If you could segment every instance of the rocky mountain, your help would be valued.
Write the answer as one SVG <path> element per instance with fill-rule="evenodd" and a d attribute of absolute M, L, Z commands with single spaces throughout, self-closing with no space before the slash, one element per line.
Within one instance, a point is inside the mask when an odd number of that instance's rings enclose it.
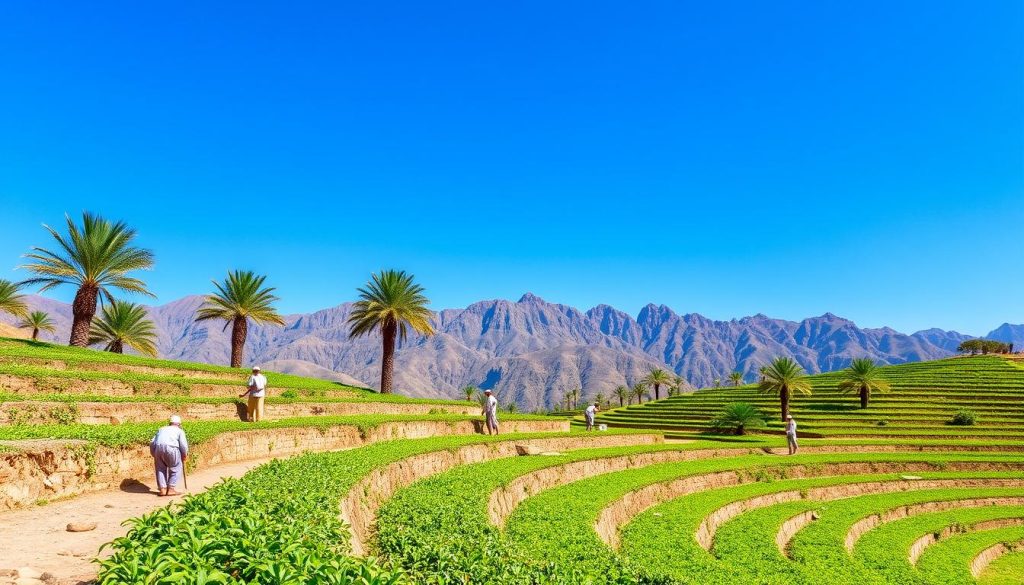
<path fill-rule="evenodd" d="M 845 367 L 852 358 L 864 356 L 889 364 L 940 358 L 951 354 L 967 336 L 934 328 L 908 335 L 888 328 L 868 329 L 830 313 L 796 322 L 759 315 L 719 322 L 696 314 L 678 314 L 663 305 L 648 305 L 635 317 L 603 304 L 585 312 L 526 293 L 518 302 L 499 300 L 482 301 L 461 309 L 447 309 L 434 314 L 435 337 L 412 336 L 400 344 L 396 358 L 396 388 L 403 394 L 426 397 L 457 396 L 461 387 L 468 384 L 494 389 L 504 403 L 515 401 L 523 410 L 556 405 L 570 388 L 584 388 L 584 397 L 602 393 L 609 397 L 616 386 L 635 382 L 654 367 L 666 368 L 684 377 L 695 387 L 707 386 L 739 369 L 751 381 L 762 364 L 779 355 L 791 355 L 812 373 Z M 347 303 L 312 313 L 287 316 L 285 327 L 250 327 L 245 360 L 283 371 L 374 385 L 379 378 L 379 337 L 348 338 L 347 319 L 352 306 Z M 148 309 L 159 331 L 158 349 L 164 358 L 226 364 L 229 354 L 229 332 L 216 322 L 195 323 L 193 317 L 203 298 L 194 295 Z M 50 312 L 58 325 L 58 333 L 44 337 L 65 342 L 70 328 L 70 312 L 67 304 L 40 297 L 29 297 L 33 308 Z M 995 339 L 1012 340 L 1024 348 L 1024 325 L 1004 325 L 989 335 Z"/>
<path fill-rule="evenodd" d="M 987 337 L 994 340 L 1011 343 L 1015 346 L 1015 351 L 1019 351 L 1024 348 L 1024 325 L 1013 325 L 1008 323 L 1004 323 L 990 333 Z"/>

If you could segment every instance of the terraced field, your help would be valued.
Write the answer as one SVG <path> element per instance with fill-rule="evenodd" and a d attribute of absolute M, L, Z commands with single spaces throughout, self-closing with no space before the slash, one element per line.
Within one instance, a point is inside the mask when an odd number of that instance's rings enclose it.
<path fill-rule="evenodd" d="M 186 378 L 186 369 L 205 385 L 222 384 L 228 399 L 203 390 L 168 397 L 155 392 L 166 380 L 137 382 L 131 395 L 103 396 L 92 378 L 77 378 L 61 392 L 47 387 L 8 389 L 0 408 L 39 405 L 39 413 L 7 415 L 0 424 L 4 461 L 43 466 L 34 445 L 67 442 L 66 457 L 87 466 L 77 494 L 124 477 L 132 457 L 146 459 L 142 445 L 157 423 L 135 417 L 150 411 L 157 421 L 173 408 L 208 414 L 186 421 L 185 429 L 198 445 L 195 466 L 269 454 L 279 459 L 131 521 L 127 533 L 113 541 L 97 566 L 99 583 L 517 583 L 885 584 L 1024 583 L 1024 440 L 1015 429 L 1024 425 L 1024 370 L 995 356 L 888 367 L 894 388 L 860 412 L 855 397 L 829 391 L 835 375 L 815 376 L 813 397 L 797 397 L 793 406 L 805 435 L 799 455 L 786 456 L 783 438 L 770 434 L 740 437 L 706 434 L 716 409 L 740 396 L 773 413 L 774 399 L 761 400 L 750 388 L 712 390 L 601 414 L 601 420 L 620 427 L 606 432 L 572 431 L 566 417 L 503 417 L 503 435 L 481 435 L 475 404 L 379 399 L 368 391 L 301 379 L 271 378 L 299 395 L 273 403 L 284 416 L 315 403 L 318 414 L 250 425 L 231 419 L 237 371 L 164 363 L 162 372 L 131 370 L 133 374 Z M 109 364 L 152 368 L 156 365 L 100 354 L 41 357 L 19 345 L 15 349 L 35 367 L 81 372 L 92 357 L 103 374 L 125 373 Z M 967 402 L 979 415 L 979 424 L 963 432 L 944 423 Z M 380 412 L 349 414 L 329 411 L 334 404 L 379 408 Z M 18 485 L 44 485 L 51 475 L 31 475 Z M 872 417 L 884 416 L 888 423 L 879 433 Z M 76 417 L 53 411 L 74 404 Z M 75 459 L 75 450 L 92 451 L 91 458 Z M 31 509 L 31 496 L 11 505 Z M 128 410 L 132 418 L 110 422 Z M 17 358 L 9 367 L 28 367 Z"/>

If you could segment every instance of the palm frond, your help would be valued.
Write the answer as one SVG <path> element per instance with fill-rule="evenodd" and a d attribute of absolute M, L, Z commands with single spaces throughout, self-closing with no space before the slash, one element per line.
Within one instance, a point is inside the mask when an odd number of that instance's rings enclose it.
<path fill-rule="evenodd" d="M 94 320 L 91 326 L 89 340 L 90 345 L 104 344 L 104 350 L 111 351 L 119 344 L 130 347 L 145 355 L 152 356 L 157 356 L 156 340 L 157 336 L 155 325 L 148 317 L 145 308 L 141 305 L 123 301 L 115 300 L 104 307 L 99 319 Z"/>
<path fill-rule="evenodd" d="M 5 312 L 18 317 L 25 317 L 28 313 L 28 307 L 24 300 L 24 296 L 20 294 L 21 284 L 12 282 L 7 280 L 0 280 L 0 312 Z"/>

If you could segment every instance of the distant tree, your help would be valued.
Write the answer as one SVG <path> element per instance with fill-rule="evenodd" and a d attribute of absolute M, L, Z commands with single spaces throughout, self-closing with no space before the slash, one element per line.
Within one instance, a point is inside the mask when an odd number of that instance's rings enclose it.
<path fill-rule="evenodd" d="M 583 389 L 575 388 L 571 390 L 572 404 L 573 404 L 572 409 L 578 409 L 578 402 Z"/>
<path fill-rule="evenodd" d="M 477 393 L 477 388 L 471 385 L 467 385 L 461 389 L 461 391 L 465 397 L 466 401 L 472 401 Z"/>
<path fill-rule="evenodd" d="M 427 306 L 429 302 L 423 293 L 425 289 L 414 282 L 414 276 L 403 271 L 385 270 L 372 276 L 372 280 L 363 288 L 358 289 L 360 299 L 355 303 L 349 322 L 351 328 L 350 337 L 355 338 L 380 329 L 382 337 L 381 393 L 392 393 L 394 358 L 396 338 L 405 341 L 409 327 L 424 336 L 434 335 L 434 329 L 430 323 L 431 313 Z"/>
<path fill-rule="evenodd" d="M 5 280 L 0 280 L 0 312 L 8 313 L 16 317 L 25 317 L 28 313 L 28 308 L 23 296 L 19 292 L 21 284 Z"/>
<path fill-rule="evenodd" d="M 982 339 L 971 339 L 963 341 L 958 347 L 958 351 L 962 353 L 968 353 L 971 355 L 995 353 L 1012 353 L 1013 347 L 1013 343 L 1006 343 L 994 340 Z"/>
<path fill-rule="evenodd" d="M 49 317 L 48 313 L 41 311 L 33 311 L 24 317 L 19 324 L 19 328 L 32 328 L 32 340 L 38 340 L 38 336 L 41 331 L 44 331 L 52 333 L 56 331 L 56 326 Z"/>
<path fill-rule="evenodd" d="M 738 386 L 742 384 L 744 376 L 742 372 L 738 371 L 734 371 L 729 374 L 730 381 L 732 381 L 734 386 Z"/>
<path fill-rule="evenodd" d="M 102 344 L 105 351 L 122 354 L 125 347 L 129 347 L 144 355 L 157 356 L 156 342 L 157 336 L 154 324 L 148 317 L 145 308 L 141 305 L 118 300 L 114 300 L 103 307 L 100 318 L 92 322 L 89 340 L 90 345 Z"/>
<path fill-rule="evenodd" d="M 597 393 L 594 398 L 594 402 L 598 403 L 601 408 L 605 408 L 606 401 L 605 397 L 603 393 Z"/>
<path fill-rule="evenodd" d="M 887 392 L 890 388 L 889 382 L 883 379 L 879 369 L 875 362 L 867 358 L 857 358 L 852 361 L 849 367 L 842 372 L 844 377 L 838 387 L 841 392 L 859 392 L 861 408 L 867 408 L 872 392 Z"/>
<path fill-rule="evenodd" d="M 759 410 L 750 404 L 741 402 L 727 404 L 717 418 L 712 421 L 712 427 L 719 431 L 727 430 L 737 435 L 744 435 L 747 429 L 763 427 L 765 425 L 764 414 Z"/>
<path fill-rule="evenodd" d="M 647 394 L 647 386 L 644 382 L 639 382 L 633 386 L 632 391 L 632 395 L 638 400 L 638 404 L 643 404 L 643 399 Z"/>
<path fill-rule="evenodd" d="M 150 251 L 132 246 L 137 233 L 122 222 L 112 222 L 85 211 L 81 227 L 77 226 L 70 216 L 66 216 L 68 235 L 64 236 L 48 226 L 44 226 L 58 243 L 57 252 L 36 246 L 25 257 L 31 262 L 20 267 L 38 275 L 23 281 L 23 285 L 41 285 L 40 292 L 66 284 L 76 286 L 77 290 L 72 306 L 73 320 L 69 344 L 78 347 L 87 347 L 92 323 L 101 296 L 113 303 L 112 289 L 152 296 L 143 281 L 127 276 L 129 272 L 152 269 L 154 258 Z"/>
<path fill-rule="evenodd" d="M 961 353 L 968 353 L 971 355 L 975 355 L 981 351 L 981 339 L 969 339 L 961 342 L 956 350 Z"/>
<path fill-rule="evenodd" d="M 629 387 L 621 385 L 616 388 L 614 392 L 620 403 L 620 407 L 625 406 L 629 402 L 631 402 L 631 391 Z"/>
<path fill-rule="evenodd" d="M 780 398 L 782 420 L 785 421 L 789 413 L 789 403 L 793 393 L 811 394 L 811 387 L 806 378 L 804 370 L 796 361 L 788 357 L 777 357 L 769 364 L 763 367 L 761 371 L 764 381 L 759 384 L 759 390 L 764 393 L 778 394 Z"/>
<path fill-rule="evenodd" d="M 565 395 L 564 402 L 566 411 L 570 411 L 573 410 L 572 404 L 573 402 L 573 395 L 572 391 L 568 391 Z"/>
<path fill-rule="evenodd" d="M 668 372 L 659 368 L 650 370 L 649 374 L 640 382 L 645 385 L 654 388 L 655 400 L 660 399 L 660 387 L 664 385 L 666 386 L 672 383 L 673 379 L 672 375 Z"/>
<path fill-rule="evenodd" d="M 722 384 L 721 378 L 715 378 L 713 382 L 714 388 L 721 388 Z"/>
<path fill-rule="evenodd" d="M 206 296 L 204 306 L 200 307 L 196 314 L 195 321 L 216 320 L 225 320 L 224 330 L 228 325 L 232 325 L 230 366 L 236 368 L 241 367 L 244 347 L 247 337 L 249 320 L 256 324 L 267 323 L 284 326 L 284 321 L 272 304 L 280 299 L 273 294 L 275 288 L 263 286 L 267 276 L 259 276 L 251 271 L 229 271 L 224 283 L 212 281 L 218 292 Z"/>
<path fill-rule="evenodd" d="M 518 412 L 518 408 L 517 404 L 513 401 L 507 404 L 505 409 L 508 413 L 513 414 Z"/>

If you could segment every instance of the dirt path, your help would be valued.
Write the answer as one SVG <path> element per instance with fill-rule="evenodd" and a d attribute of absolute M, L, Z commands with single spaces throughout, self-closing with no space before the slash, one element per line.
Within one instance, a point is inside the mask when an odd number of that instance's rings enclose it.
<path fill-rule="evenodd" d="M 54 578 L 43 583 L 83 584 L 96 576 L 96 565 L 91 562 L 101 545 L 125 534 L 128 529 L 121 524 L 124 520 L 144 514 L 181 498 L 161 498 L 156 495 L 154 477 L 143 477 L 140 483 L 128 488 L 95 492 L 43 506 L 0 513 L 0 585 L 38 583 L 30 580 L 15 580 L 12 576 L 13 570 L 29 567 L 40 573 L 50 573 Z M 189 494 L 203 492 L 224 477 L 238 477 L 270 459 L 261 459 L 201 469 L 189 474 Z M 88 532 L 72 533 L 66 531 L 67 524 L 72 523 L 97 523 L 97 529 Z"/>

